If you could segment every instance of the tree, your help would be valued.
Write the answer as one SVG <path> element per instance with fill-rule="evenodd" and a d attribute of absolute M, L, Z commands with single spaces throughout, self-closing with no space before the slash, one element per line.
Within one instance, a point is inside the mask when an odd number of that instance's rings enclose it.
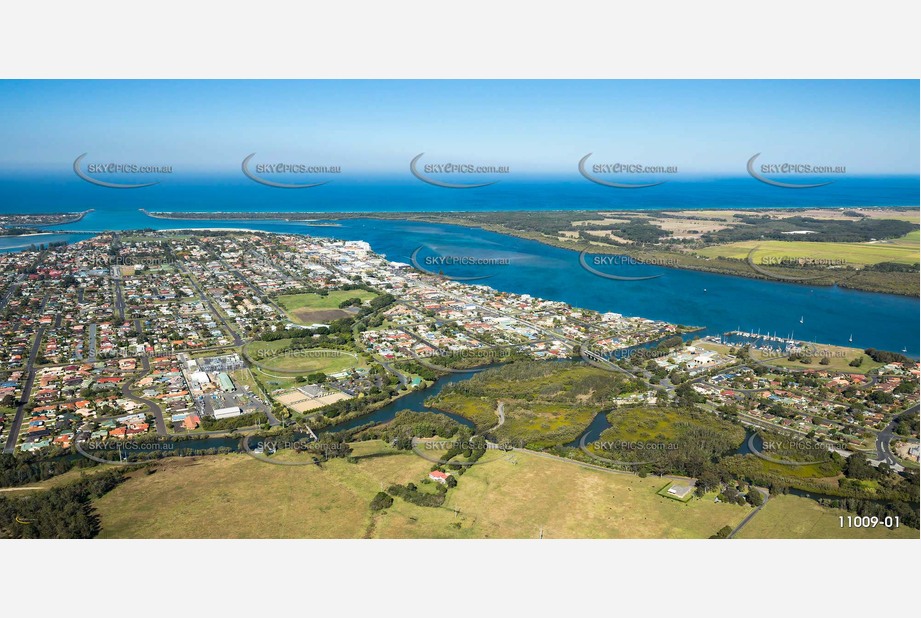
<path fill-rule="evenodd" d="M 893 403 L 894 399 L 893 395 L 884 391 L 873 391 L 870 396 L 869 399 L 876 403 L 885 404 Z"/>
<path fill-rule="evenodd" d="M 870 464 L 865 454 L 858 450 L 847 458 L 844 472 L 848 479 L 872 479 L 878 477 L 878 472 Z"/>
<path fill-rule="evenodd" d="M 393 503 L 393 498 L 385 492 L 378 492 L 372 500 L 370 504 L 371 511 L 379 511 L 390 507 Z"/>
<path fill-rule="evenodd" d="M 718 474 L 713 469 L 705 469 L 699 476 L 695 488 L 695 492 L 698 497 L 703 495 L 707 492 L 719 486 L 720 478 Z"/>

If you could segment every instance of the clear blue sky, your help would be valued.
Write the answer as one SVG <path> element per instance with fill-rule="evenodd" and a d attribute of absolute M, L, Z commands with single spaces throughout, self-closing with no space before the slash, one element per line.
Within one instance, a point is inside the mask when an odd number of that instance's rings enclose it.
<path fill-rule="evenodd" d="M 846 165 L 850 174 L 918 174 L 919 164 L 919 83 L 913 81 L 480 81 L 0 81 L 0 163 L 7 172 L 25 170 L 69 170 L 75 156 L 87 151 L 93 160 L 173 165 L 176 171 L 238 173 L 242 157 L 257 151 L 259 160 L 341 165 L 344 170 L 404 174 L 409 159 L 424 150 L 427 159 L 511 166 L 514 171 L 544 174 L 570 171 L 581 156 L 594 151 L 597 161 L 673 165 L 688 173 L 742 175 L 747 158 L 760 151 L 766 160 Z"/>

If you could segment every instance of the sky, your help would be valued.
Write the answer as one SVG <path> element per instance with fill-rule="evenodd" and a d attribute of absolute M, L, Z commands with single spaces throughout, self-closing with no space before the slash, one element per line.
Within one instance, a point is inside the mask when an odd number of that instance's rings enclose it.
<path fill-rule="evenodd" d="M 518 173 L 545 175 L 571 172 L 580 158 L 593 152 L 593 161 L 678 166 L 683 173 L 709 175 L 744 175 L 746 160 L 759 151 L 764 160 L 846 166 L 850 175 L 919 174 L 919 82 L 915 80 L 681 81 L 525 81 L 503 80 L 443 81 L 110 81 L 0 81 L 0 174 L 72 172 L 73 159 L 85 152 L 90 160 L 173 166 L 175 174 L 239 174 L 241 159 L 254 152 L 257 160 L 335 166 L 359 173 L 405 175 L 409 159 L 424 151 L 427 160 L 507 166 Z"/>

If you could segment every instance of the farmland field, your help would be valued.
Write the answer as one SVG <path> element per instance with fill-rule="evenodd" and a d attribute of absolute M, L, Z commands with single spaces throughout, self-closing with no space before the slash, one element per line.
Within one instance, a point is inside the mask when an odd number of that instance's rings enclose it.
<path fill-rule="evenodd" d="M 817 260 L 843 260 L 847 266 L 860 266 L 888 262 L 904 264 L 914 264 L 919 262 L 919 231 L 913 231 L 900 238 L 886 241 L 859 243 L 757 240 L 730 243 L 698 250 L 697 253 L 706 257 L 725 257 L 739 259 L 746 259 L 753 248 L 757 250 L 752 255 L 752 260 L 759 265 L 764 258 L 781 259 L 809 258 Z"/>
<path fill-rule="evenodd" d="M 877 539 L 894 538 L 919 539 L 919 531 L 911 528 L 903 527 L 890 530 L 880 526 L 876 528 L 841 528 L 839 516 L 855 515 L 844 510 L 827 508 L 808 498 L 790 495 L 779 495 L 771 498 L 763 508 L 740 532 L 736 538 L 774 538 L 793 539 L 797 538 L 820 539 Z"/>
<path fill-rule="evenodd" d="M 135 471 L 132 478 L 96 501 L 105 538 L 536 538 L 542 533 L 545 538 L 707 538 L 725 525 L 736 526 L 751 507 L 714 503 L 710 495 L 685 504 L 656 495 L 667 481 L 590 469 L 562 460 L 519 451 L 510 454 L 488 451 L 483 464 L 471 467 L 439 508 L 416 506 L 396 497 L 391 508 L 375 513 L 368 506 L 375 493 L 392 484 L 421 483 L 433 464 L 407 451 L 397 451 L 377 440 L 355 444 L 356 464 L 339 459 L 317 466 L 274 466 L 242 454 L 163 460 L 154 474 Z"/>

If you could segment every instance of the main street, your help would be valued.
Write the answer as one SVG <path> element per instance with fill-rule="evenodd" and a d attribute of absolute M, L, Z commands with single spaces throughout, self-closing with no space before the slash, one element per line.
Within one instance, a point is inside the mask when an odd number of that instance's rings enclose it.
<path fill-rule="evenodd" d="M 212 303 L 210 297 L 204 293 L 197 280 L 185 266 L 180 263 L 178 265 L 180 270 L 188 279 L 200 298 L 208 307 L 210 311 L 223 325 L 226 332 L 230 334 L 233 339 L 235 346 L 241 346 L 245 343 L 242 338 L 215 307 Z"/>
<path fill-rule="evenodd" d="M 123 295 L 122 284 L 121 286 L 122 280 L 120 275 L 113 278 L 115 286 L 115 309 L 116 309 L 119 322 L 125 322 L 125 304 Z"/>
<path fill-rule="evenodd" d="M 270 297 L 248 279 L 237 269 L 231 267 L 224 259 L 219 256 L 214 256 L 224 267 L 248 287 L 260 298 L 275 309 L 278 312 L 279 316 L 286 316 L 286 312 Z"/>
<path fill-rule="evenodd" d="M 37 358 L 44 335 L 45 327 L 40 325 L 36 330 L 33 343 L 25 369 L 26 377 L 18 407 L 8 433 L 7 440 L 3 450 L 4 454 L 12 454 L 15 450 L 24 416 L 24 411 L 30 400 L 35 377 L 34 365 Z M 49 297 L 46 293 L 38 311 L 39 315 L 43 313 Z"/>
<path fill-rule="evenodd" d="M 22 275 L 17 275 L 16 281 L 11 284 L 0 301 L 0 311 L 7 305 L 13 294 L 19 286 Z"/>

